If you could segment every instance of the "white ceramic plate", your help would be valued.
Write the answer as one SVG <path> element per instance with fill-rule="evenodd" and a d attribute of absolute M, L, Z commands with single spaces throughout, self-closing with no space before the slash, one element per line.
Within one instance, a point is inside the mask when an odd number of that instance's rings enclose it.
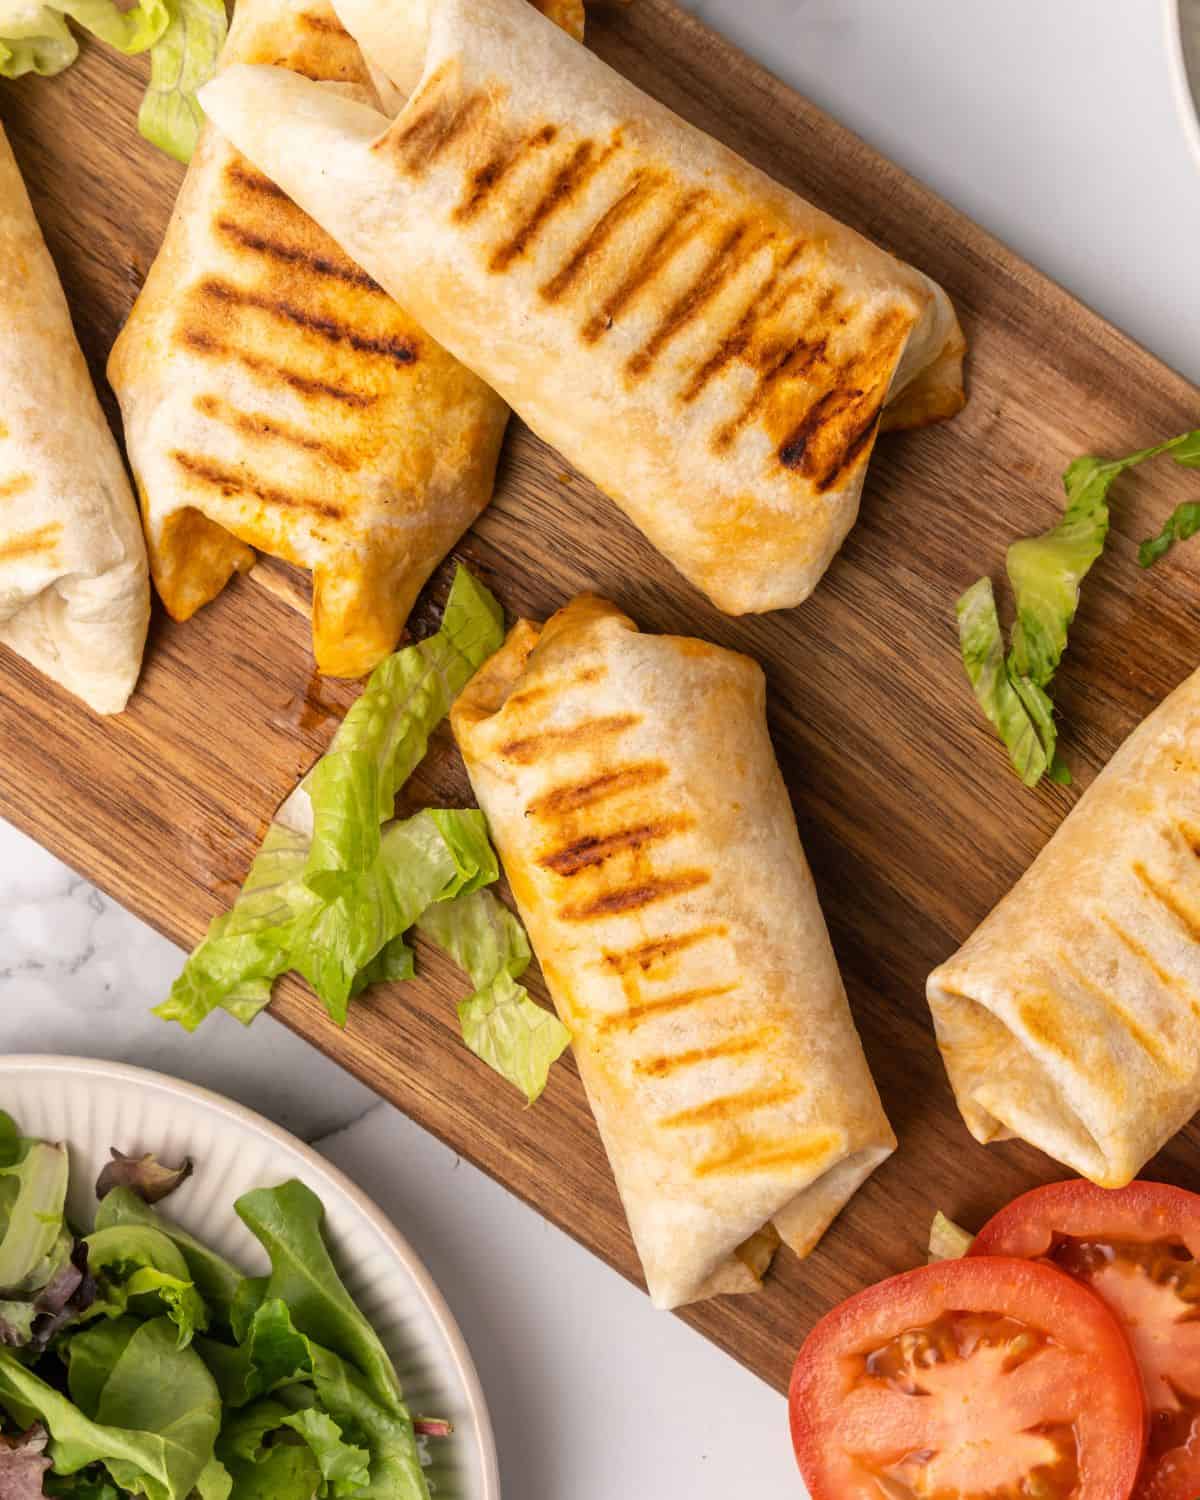
<path fill-rule="evenodd" d="M 150 1071 L 108 1062 L 41 1056 L 0 1057 L 0 1104 L 27 1134 L 65 1142 L 71 1154 L 71 1217 L 90 1228 L 96 1205 L 91 1187 L 113 1144 L 128 1154 L 152 1151 L 171 1162 L 190 1154 L 197 1170 L 163 1205 L 171 1217 L 252 1274 L 268 1268 L 263 1251 L 233 1212 L 234 1199 L 247 1190 L 297 1177 L 318 1194 L 326 1208 L 326 1232 L 337 1267 L 349 1291 L 383 1340 L 397 1368 L 411 1411 L 450 1418 L 455 1428 L 452 1438 L 424 1444 L 431 1462 L 425 1471 L 436 1500 L 501 1500 L 497 1461 L 489 1416 L 473 1363 L 453 1318 L 432 1279 L 405 1240 L 361 1191 L 307 1146 L 258 1115 L 211 1092 Z"/>
<path fill-rule="evenodd" d="M 1167 31 L 1167 43 L 1174 88 L 1186 132 L 1196 160 L 1200 166 L 1200 0 L 1162 0 Z"/>

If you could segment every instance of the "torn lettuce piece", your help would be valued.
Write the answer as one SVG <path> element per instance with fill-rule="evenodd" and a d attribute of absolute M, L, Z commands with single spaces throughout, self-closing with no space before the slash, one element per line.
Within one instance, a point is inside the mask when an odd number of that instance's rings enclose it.
<path fill-rule="evenodd" d="M 178 1167 L 171 1167 L 159 1161 L 153 1153 L 146 1153 L 139 1157 L 124 1154 L 115 1147 L 110 1147 L 110 1161 L 100 1170 L 95 1187 L 95 1195 L 99 1201 L 117 1187 L 128 1187 L 147 1203 L 154 1204 L 168 1196 L 192 1174 L 195 1165 L 190 1157 L 184 1159 Z"/>
<path fill-rule="evenodd" d="M 489 889 L 479 889 L 428 909 L 418 922 L 418 931 L 442 948 L 471 978 L 476 992 L 457 1007 L 465 1043 L 474 1054 L 522 1091 L 531 1105 L 545 1089 L 550 1069 L 571 1040 L 570 1033 L 555 1014 L 538 1005 L 517 981 L 532 959 L 529 944 L 520 922 Z"/>
<path fill-rule="evenodd" d="M 0 0 L 0 77 L 15 79 L 31 72 L 43 76 L 53 76 L 72 64 L 78 55 L 78 44 L 59 11 L 36 0 Z"/>
<path fill-rule="evenodd" d="M 6 1500 L 40 1500 L 44 1493 L 43 1478 L 50 1467 L 50 1460 L 46 1453 L 48 1435 L 42 1423 L 35 1423 L 18 1436 L 8 1437 L 0 1433 L 0 1495 Z"/>
<path fill-rule="evenodd" d="M 7 1297 L 39 1291 L 69 1259 L 72 1239 L 63 1222 L 70 1164 L 64 1146 L 34 1140 L 20 1144 L 16 1161 L 0 1169 L 0 1294 Z"/>
<path fill-rule="evenodd" d="M 312 805 L 313 829 L 306 876 L 311 889 L 330 896 L 372 866 L 379 852 L 380 826 L 392 817 L 397 793 L 427 752 L 429 737 L 473 674 L 503 643 L 503 613 L 497 600 L 461 565 L 456 572 L 439 629 L 434 635 L 385 659 L 373 672 L 361 696 L 350 709 L 327 751 L 304 782 Z"/>
<path fill-rule="evenodd" d="M 370 1482 L 369 1450 L 344 1441 L 341 1427 L 327 1413 L 313 1408 L 304 1408 L 284 1418 L 281 1425 L 297 1433 L 302 1437 L 316 1459 L 323 1487 L 320 1493 L 338 1497 L 360 1495 Z"/>
<path fill-rule="evenodd" d="M 938 1210 L 931 1224 L 928 1249 L 928 1262 L 933 1263 L 938 1261 L 962 1258 L 967 1254 L 975 1237 Z"/>
<path fill-rule="evenodd" d="M 1047 769 L 1048 761 L 1045 741 L 1009 675 L 1005 662 L 1001 632 L 991 581 L 986 577 L 980 579 L 959 598 L 956 604 L 962 659 L 977 700 L 1007 748 L 1013 765 L 1027 786 L 1035 786 Z"/>
<path fill-rule="evenodd" d="M 1182 502 L 1168 518 L 1159 534 L 1140 542 L 1137 561 L 1142 568 L 1148 568 L 1169 552 L 1176 543 L 1188 540 L 1200 530 L 1200 501 Z"/>
<path fill-rule="evenodd" d="M 179 1348 L 185 1348 L 196 1334 L 208 1328 L 207 1308 L 191 1277 L 183 1254 L 167 1235 L 150 1226 L 127 1224 L 97 1230 L 85 1239 L 90 1270 L 97 1280 L 98 1295 L 88 1314 L 118 1317 L 129 1311 L 145 1319 L 163 1314 L 176 1326 Z"/>
<path fill-rule="evenodd" d="M 145 139 L 185 165 L 193 154 L 205 118 L 196 93 L 215 73 L 217 60 L 226 37 L 228 27 L 224 0 L 171 0 L 170 22 L 151 50 L 149 85 L 139 110 L 138 129 Z"/>

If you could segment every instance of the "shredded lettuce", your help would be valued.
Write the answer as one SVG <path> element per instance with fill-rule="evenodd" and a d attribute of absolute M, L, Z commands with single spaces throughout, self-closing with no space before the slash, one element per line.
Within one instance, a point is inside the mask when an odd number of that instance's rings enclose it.
<path fill-rule="evenodd" d="M 928 1262 L 934 1262 L 961 1258 L 967 1254 L 974 1240 L 974 1236 L 939 1211 L 935 1215 L 930 1228 L 928 1251 Z"/>
<path fill-rule="evenodd" d="M 521 924 L 490 890 L 480 889 L 428 909 L 418 922 L 418 931 L 441 948 L 469 974 L 476 989 L 458 1008 L 464 1041 L 470 1050 L 521 1091 L 532 1105 L 545 1088 L 551 1066 L 571 1042 L 570 1032 L 553 1013 L 538 1005 L 517 981 L 532 960 L 529 945 Z"/>
<path fill-rule="evenodd" d="M 31 72 L 50 77 L 71 65 L 78 55 L 78 43 L 66 23 L 68 17 L 95 36 L 129 56 L 150 50 L 150 83 L 137 118 L 141 135 L 184 163 L 190 160 L 203 118 L 195 93 L 213 74 L 228 30 L 224 0 L 139 0 L 127 9 L 111 0 L 0 0 L 0 77 L 16 78 Z"/>
<path fill-rule="evenodd" d="M 1036 785 L 1043 775 L 1067 785 L 1071 775 L 1058 753 L 1052 687 L 1078 606 L 1082 582 L 1104 548 L 1109 530 L 1108 494 L 1116 477 L 1154 456 L 1170 452 L 1183 467 L 1200 467 L 1200 431 L 1186 433 L 1114 461 L 1086 455 L 1071 462 L 1062 477 L 1068 503 L 1060 522 L 1046 533 L 1012 543 L 1006 555 L 1006 569 L 1013 592 L 1016 616 L 1007 657 L 1003 655 L 1001 630 L 990 579 L 980 579 L 957 600 L 960 646 L 965 669 L 980 705 L 1007 748 L 1014 768 L 1028 787 Z M 1169 523 L 1164 536 L 1143 544 L 1139 557 L 1145 567 L 1177 540 Z"/>

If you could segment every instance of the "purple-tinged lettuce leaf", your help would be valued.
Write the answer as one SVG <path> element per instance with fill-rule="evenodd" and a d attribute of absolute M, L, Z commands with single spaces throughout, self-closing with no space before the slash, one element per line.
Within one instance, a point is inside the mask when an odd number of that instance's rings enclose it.
<path fill-rule="evenodd" d="M 194 1162 L 190 1157 L 185 1158 L 178 1167 L 172 1167 L 160 1162 L 153 1153 L 146 1153 L 139 1157 L 126 1155 L 115 1147 L 110 1147 L 111 1160 L 101 1170 L 95 1186 L 95 1196 L 101 1200 L 117 1187 L 127 1187 L 148 1204 L 156 1204 L 169 1195 L 193 1174 Z"/>
<path fill-rule="evenodd" d="M 36 1423 L 19 1436 L 9 1437 L 0 1434 L 0 1496 L 5 1500 L 43 1500 L 43 1478 L 52 1463 L 46 1453 L 48 1435 L 41 1423 Z"/>

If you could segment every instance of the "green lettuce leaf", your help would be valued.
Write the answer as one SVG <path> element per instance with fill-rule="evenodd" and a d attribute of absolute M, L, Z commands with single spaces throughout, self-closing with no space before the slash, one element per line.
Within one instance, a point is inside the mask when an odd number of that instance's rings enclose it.
<path fill-rule="evenodd" d="M 12 1117 L 0 1109 L 0 1167 L 7 1167 L 15 1164 L 23 1153 L 22 1141 L 18 1127 Z"/>
<path fill-rule="evenodd" d="M 10 1351 L 0 1349 L 0 1402 L 22 1426 L 40 1418 L 51 1435 L 50 1453 L 56 1473 L 67 1476 L 101 1462 L 118 1487 L 151 1500 L 187 1500 L 211 1462 L 220 1420 L 220 1400 L 212 1377 L 196 1352 L 177 1348 L 175 1328 L 161 1317 L 139 1325 L 124 1344 L 100 1389 L 93 1418 L 22 1364 Z"/>
<path fill-rule="evenodd" d="M 122 1316 L 127 1310 L 145 1318 L 165 1314 L 177 1328 L 178 1347 L 185 1348 L 197 1331 L 204 1331 L 208 1325 L 207 1308 L 192 1280 L 183 1254 L 167 1235 L 149 1226 L 127 1224 L 101 1229 L 86 1238 L 89 1271 L 98 1279 L 98 1297 L 86 1316 Z"/>
<path fill-rule="evenodd" d="M 286 1307 L 298 1331 L 356 1365 L 374 1395 L 383 1404 L 399 1404 L 401 1395 L 398 1377 L 381 1341 L 346 1290 L 330 1258 L 322 1232 L 324 1209 L 319 1198 L 301 1182 L 292 1179 L 274 1188 L 253 1190 L 236 1200 L 235 1211 L 267 1251 L 272 1266 L 265 1290 L 265 1301 L 278 1300 Z"/>
<path fill-rule="evenodd" d="M 961 1258 L 967 1254 L 974 1240 L 973 1235 L 939 1211 L 935 1215 L 931 1224 L 928 1249 L 928 1262 L 932 1262 Z"/>
<path fill-rule="evenodd" d="M 278 1433 L 291 1414 L 288 1408 L 273 1400 L 262 1400 L 240 1411 L 227 1413 L 218 1442 L 218 1452 L 233 1479 L 236 1500 L 312 1500 L 321 1485 L 321 1474 L 315 1455 L 304 1442 L 266 1443 L 268 1436 Z"/>
<path fill-rule="evenodd" d="M 357 1496 L 370 1482 L 370 1453 L 366 1448 L 347 1443 L 338 1424 L 327 1413 L 314 1408 L 305 1408 L 284 1418 L 282 1425 L 301 1435 L 317 1460 L 322 1483 L 320 1494 L 338 1497 Z"/>
<path fill-rule="evenodd" d="M 239 1409 L 287 1384 L 311 1379 L 312 1359 L 309 1340 L 295 1328 L 286 1304 L 278 1298 L 269 1298 L 256 1307 L 236 1347 L 211 1340 L 199 1340 L 198 1349 L 216 1380 L 224 1405 L 230 1409 Z"/>
<path fill-rule="evenodd" d="M 517 981 L 531 960 L 530 946 L 520 923 L 490 890 L 479 889 L 428 909 L 418 922 L 418 930 L 447 953 L 471 978 L 476 992 L 457 1006 L 464 1040 L 472 1052 L 525 1094 L 529 1104 L 535 1102 L 546 1086 L 550 1069 L 571 1041 L 570 1033 L 556 1015 L 537 1004 Z"/>
<path fill-rule="evenodd" d="M 0 1293 L 6 1296 L 39 1290 L 70 1257 L 71 1238 L 63 1223 L 69 1170 L 67 1152 L 63 1146 L 39 1141 L 10 1146 L 19 1156 L 11 1165 L 0 1167 Z"/>
<path fill-rule="evenodd" d="M 499 603 L 465 568 L 457 568 L 439 630 L 434 635 L 385 659 L 373 672 L 362 695 L 349 710 L 330 747 L 304 783 L 312 804 L 313 830 L 306 877 L 311 888 L 324 896 L 333 895 L 371 868 L 379 852 L 381 825 L 392 817 L 396 794 L 426 754 L 429 737 L 473 674 L 503 643 L 503 615 Z"/>
<path fill-rule="evenodd" d="M 43 76 L 53 76 L 68 67 L 78 56 L 78 44 L 59 11 L 36 0 L 4 0 L 0 5 L 0 77 L 17 78 L 31 72 Z"/>
<path fill-rule="evenodd" d="M 196 96 L 199 89 L 212 77 L 228 31 L 224 0 L 171 0 L 171 12 L 168 26 L 152 48 L 150 84 L 139 111 L 138 126 L 143 137 L 179 161 L 186 163 L 191 160 L 205 117 Z"/>
<path fill-rule="evenodd" d="M 141 1325 L 139 1320 L 132 1316 L 119 1316 L 97 1322 L 75 1334 L 66 1342 L 65 1351 L 68 1367 L 68 1388 L 72 1398 L 86 1417 L 95 1420 L 104 1388 L 115 1366 Z"/>
<path fill-rule="evenodd" d="M 98 1208 L 95 1223 L 96 1233 L 120 1226 L 137 1226 L 155 1230 L 167 1237 L 180 1253 L 187 1268 L 187 1273 L 216 1323 L 226 1328 L 230 1326 L 233 1305 L 241 1284 L 248 1279 L 229 1262 L 147 1204 L 128 1187 L 119 1187 L 107 1194 Z"/>
<path fill-rule="evenodd" d="M 1182 502 L 1167 520 L 1161 532 L 1155 537 L 1146 539 L 1139 545 L 1138 562 L 1146 569 L 1172 549 L 1176 543 L 1186 540 L 1200 531 L 1200 502 Z M 1175 445 L 1170 450 L 1176 463 L 1185 468 L 1200 468 L 1200 428 L 1173 441 Z"/>

